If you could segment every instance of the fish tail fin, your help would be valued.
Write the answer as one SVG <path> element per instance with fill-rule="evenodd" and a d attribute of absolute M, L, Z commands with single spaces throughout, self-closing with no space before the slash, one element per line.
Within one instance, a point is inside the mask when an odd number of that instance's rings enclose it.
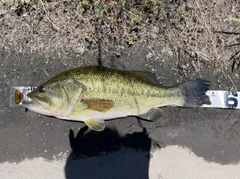
<path fill-rule="evenodd" d="M 209 96 L 208 96 L 204 93 L 209 89 L 210 83 L 209 81 L 201 79 L 197 79 L 195 80 L 191 80 L 186 82 L 182 84 L 181 85 L 182 91 L 184 95 L 185 100 L 183 106 L 196 107 L 204 105 L 202 104 L 206 104 L 210 105 L 211 103 Z"/>

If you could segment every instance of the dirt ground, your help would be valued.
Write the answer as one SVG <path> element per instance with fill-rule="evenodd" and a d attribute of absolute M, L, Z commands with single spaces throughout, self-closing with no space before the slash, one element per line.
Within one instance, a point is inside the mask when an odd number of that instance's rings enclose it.
<path fill-rule="evenodd" d="M 1 36 L 0 40 L 1 47 L 9 51 L 21 54 L 30 54 L 42 56 L 45 61 L 49 61 L 53 58 L 57 58 L 62 63 L 66 65 L 69 63 L 69 56 L 82 56 L 83 53 L 93 54 L 98 58 L 106 59 L 105 56 L 111 56 L 122 57 L 129 46 L 144 48 L 148 48 L 156 52 L 151 55 L 152 61 L 156 61 L 162 55 L 169 56 L 168 52 L 176 55 L 175 62 L 181 61 L 178 68 L 183 71 L 187 71 L 190 69 L 197 71 L 201 70 L 203 64 L 208 64 L 214 68 L 214 72 L 223 72 L 227 78 L 229 73 L 229 68 L 238 66 L 239 54 L 239 31 L 240 27 L 239 16 L 239 1 L 233 0 L 227 2 L 222 0 L 210 1 L 196 0 L 198 1 L 167 1 L 161 0 L 157 1 L 153 0 L 139 1 L 124 0 L 116 1 L 91 1 L 85 0 L 81 1 L 69 0 L 42 0 L 38 1 L 30 0 L 4 0 L 0 2 L 0 25 Z M 165 47 L 165 52 L 159 55 L 159 51 L 155 51 L 158 46 Z"/>
<path fill-rule="evenodd" d="M 0 43 L 1 47 L 0 56 L 0 90 L 1 94 L 0 115 L 0 163 L 7 162 L 13 163 L 40 157 L 50 161 L 66 158 L 65 173 L 66 178 L 72 178 L 73 173 L 79 173 L 79 165 L 82 169 L 82 176 L 88 176 L 94 161 L 94 166 L 104 162 L 108 164 L 104 169 L 112 165 L 121 164 L 120 168 L 114 168 L 112 172 L 108 170 L 103 172 L 99 171 L 98 176 L 114 176 L 114 172 L 122 173 L 118 178 L 148 178 L 148 167 L 152 151 L 172 145 L 177 145 L 189 149 L 197 156 L 202 158 L 206 161 L 223 165 L 240 163 L 240 111 L 234 110 L 198 108 L 179 108 L 163 107 L 163 119 L 153 123 L 130 117 L 107 122 L 107 130 L 100 134 L 86 130 L 83 123 L 71 122 L 55 119 L 29 111 L 26 113 L 23 107 L 9 108 L 9 96 L 10 86 L 37 86 L 61 72 L 80 66 L 99 65 L 128 70 L 143 70 L 153 72 L 164 85 L 172 85 L 189 79 L 202 78 L 210 80 L 212 90 L 240 89 L 238 64 L 240 59 L 240 22 L 238 22 L 240 11 L 240 2 L 232 0 L 227 2 L 222 0 L 216 1 L 150 1 L 88 1 L 58 0 L 42 1 L 24 0 L 6 1 L 2 0 L 0 4 Z M 94 156 L 100 156 L 99 160 L 85 160 Z M 81 164 L 74 162 L 76 157 L 84 160 Z M 88 178 L 94 178 L 95 174 L 91 174 Z M 124 160 L 119 160 L 122 156 Z"/>

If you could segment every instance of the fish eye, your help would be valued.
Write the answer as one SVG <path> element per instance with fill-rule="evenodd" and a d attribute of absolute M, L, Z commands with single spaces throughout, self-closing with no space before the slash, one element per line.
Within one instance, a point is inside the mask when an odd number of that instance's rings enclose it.
<path fill-rule="evenodd" d="M 44 93 L 45 92 L 45 88 L 43 86 L 39 86 L 38 92 L 39 90 L 40 93 Z"/>

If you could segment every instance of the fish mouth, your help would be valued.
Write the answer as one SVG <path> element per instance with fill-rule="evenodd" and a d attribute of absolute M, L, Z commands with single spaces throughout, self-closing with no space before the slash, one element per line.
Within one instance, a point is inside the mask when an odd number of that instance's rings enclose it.
<path fill-rule="evenodd" d="M 51 114 L 48 109 L 49 105 L 49 103 L 44 103 L 48 101 L 49 101 L 49 100 L 45 98 L 45 102 L 40 101 L 38 98 L 30 97 L 32 98 L 28 97 L 31 100 L 25 101 L 23 101 L 22 105 L 32 111 L 45 115 L 51 115 Z"/>
<path fill-rule="evenodd" d="M 29 98 L 25 101 L 23 101 L 23 105 L 26 107 L 32 107 L 45 110 L 49 105 L 50 103 L 49 99 L 45 97 L 39 97 L 30 93 L 26 96 Z"/>

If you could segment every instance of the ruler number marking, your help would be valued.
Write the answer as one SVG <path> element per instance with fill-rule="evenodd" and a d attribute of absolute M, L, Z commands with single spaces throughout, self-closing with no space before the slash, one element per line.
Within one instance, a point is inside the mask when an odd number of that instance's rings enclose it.
<path fill-rule="evenodd" d="M 225 94 L 225 106 L 228 108 L 236 108 L 238 105 L 238 98 L 237 100 L 238 95 L 237 92 L 233 91 L 227 91 Z"/>

